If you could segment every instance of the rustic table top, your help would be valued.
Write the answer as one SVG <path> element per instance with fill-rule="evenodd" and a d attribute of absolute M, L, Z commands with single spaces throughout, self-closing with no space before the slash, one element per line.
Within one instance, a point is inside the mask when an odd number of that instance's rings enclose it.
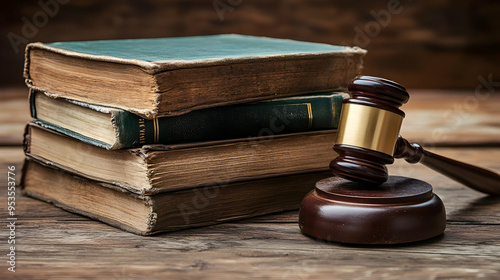
<path fill-rule="evenodd" d="M 352 246 L 318 241 L 302 235 L 297 224 L 297 211 L 293 211 L 250 219 L 147 237 L 134 235 L 21 195 L 20 190 L 16 190 L 16 225 L 15 232 L 16 273 L 9 272 L 6 253 L 9 249 L 8 239 L 9 233 L 7 216 L 7 174 L 9 166 L 15 166 L 17 181 L 24 155 L 20 143 L 23 124 L 29 119 L 26 94 L 19 94 L 18 88 L 0 91 L 0 183 L 3 190 L 0 194 L 0 205 L 3 228 L 0 232 L 3 264 L 0 273 L 2 279 L 34 279 L 77 278 L 130 279 L 157 278 L 161 279 L 216 278 L 340 279 L 345 278 L 424 279 L 449 278 L 482 279 L 497 279 L 500 274 L 500 198 L 487 196 L 467 188 L 420 165 L 411 165 L 399 159 L 389 170 L 391 174 L 417 178 L 432 183 L 436 194 L 444 201 L 447 212 L 447 227 L 443 235 L 427 241 L 397 246 Z M 478 94 L 474 92 L 419 91 L 413 94 L 410 102 L 404 109 L 407 115 L 402 133 L 407 139 L 423 141 L 431 151 L 453 158 L 462 160 L 500 172 L 500 96 Z"/>

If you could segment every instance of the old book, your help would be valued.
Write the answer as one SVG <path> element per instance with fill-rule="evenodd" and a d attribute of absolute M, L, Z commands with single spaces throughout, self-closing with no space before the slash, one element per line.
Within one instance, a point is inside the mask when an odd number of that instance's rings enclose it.
<path fill-rule="evenodd" d="M 51 203 L 68 211 L 81 214 L 133 233 L 144 235 L 193 227 L 209 225 L 217 223 L 299 208 L 302 199 L 314 186 L 315 182 L 332 175 L 328 172 L 317 172 L 230 183 L 221 181 L 212 185 L 192 189 L 168 192 L 149 196 L 132 193 L 114 185 L 91 180 L 57 169 L 44 166 L 40 163 L 30 160 L 26 160 L 23 170 L 23 192 L 27 195 Z"/>
<path fill-rule="evenodd" d="M 175 144 L 263 136 L 337 128 L 343 99 L 348 94 L 344 93 L 329 93 L 290 97 L 252 103 L 209 108 L 195 111 L 179 116 L 160 118 L 149 120 L 120 109 L 99 106 L 70 100 L 50 98 L 42 93 L 32 92 L 30 100 L 32 116 L 37 124 L 52 129 L 90 144 L 109 149 L 127 148 L 151 144 Z"/>
<path fill-rule="evenodd" d="M 140 148 L 117 150 L 107 150 L 91 145 L 31 123 L 26 127 L 25 140 L 25 152 L 28 157 L 35 158 L 43 162 L 95 180 L 112 183 L 137 194 L 152 194 L 160 192 L 212 184 L 220 181 L 231 182 L 316 171 L 328 170 L 329 163 L 336 155 L 332 148 L 336 130 L 329 130 L 280 135 L 272 135 L 259 138 L 237 139 L 218 141 L 171 145 L 146 145 Z"/>
<path fill-rule="evenodd" d="M 236 34 L 171 38 L 71 42 L 44 43 L 30 43 L 26 49 L 25 78 L 29 87 L 43 91 L 51 96 L 67 98 L 92 104 L 119 108 L 149 119 L 180 114 L 203 108 L 319 92 L 333 91 L 346 88 L 348 82 L 360 72 L 364 50 L 357 48 L 270 38 L 238 35 Z"/>

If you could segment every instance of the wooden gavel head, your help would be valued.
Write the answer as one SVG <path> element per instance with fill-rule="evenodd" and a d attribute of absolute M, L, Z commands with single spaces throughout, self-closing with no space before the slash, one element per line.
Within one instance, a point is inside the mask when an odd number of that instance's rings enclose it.
<path fill-rule="evenodd" d="M 397 83 L 386 79 L 368 76 L 358 76 L 347 86 L 352 96 L 344 101 L 336 141 L 333 149 L 340 155 L 330 163 L 330 168 L 333 174 L 354 181 L 379 185 L 387 181 L 388 175 L 386 165 L 394 162 L 393 153 L 405 113 L 398 108 L 409 100 L 409 95 L 405 88 Z"/>

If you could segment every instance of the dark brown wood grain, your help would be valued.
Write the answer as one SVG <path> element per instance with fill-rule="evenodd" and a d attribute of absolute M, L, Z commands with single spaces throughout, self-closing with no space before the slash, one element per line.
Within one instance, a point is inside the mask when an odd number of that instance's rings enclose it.
<path fill-rule="evenodd" d="M 474 88 L 480 83 L 477 78 L 491 74 L 499 75 L 500 40 L 497 34 L 500 27 L 500 2 L 492 0 L 467 0 L 458 2 L 450 0 L 435 1 L 431 0 L 407 1 L 329 1 L 283 0 L 277 1 L 255 0 L 194 0 L 190 1 L 174 0 L 121 1 L 73 0 L 60 5 L 58 11 L 43 24 L 36 25 L 34 30 L 23 35 L 23 27 L 26 21 L 33 23 L 33 16 L 42 10 L 37 1 L 11 1 L 4 4 L 0 18 L 0 29 L 3 35 L 0 41 L 0 58 L 3 66 L 0 71 L 0 84 L 22 84 L 23 49 L 26 41 L 39 41 L 43 42 L 130 38 L 185 36 L 230 33 L 266 36 L 345 45 L 359 45 L 369 50 L 365 60 L 365 74 L 381 76 L 398 81 L 411 88 Z M 11 43 L 7 37 L 9 33 L 18 34 L 20 43 Z M 400 3 L 391 9 L 389 3 Z"/>

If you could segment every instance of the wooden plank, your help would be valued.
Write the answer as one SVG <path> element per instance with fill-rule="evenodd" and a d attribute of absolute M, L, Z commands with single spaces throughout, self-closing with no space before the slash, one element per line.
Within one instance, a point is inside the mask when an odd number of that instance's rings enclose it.
<path fill-rule="evenodd" d="M 95 276 L 102 278 L 131 276 L 140 277 L 193 277 L 226 278 L 244 277 L 286 279 L 293 277 L 311 279 L 332 279 L 360 277 L 387 277 L 400 279 L 409 277 L 432 278 L 436 277 L 449 278 L 459 277 L 468 279 L 484 277 L 492 279 L 499 272 L 498 239 L 495 232 L 500 226 L 450 226 L 444 237 L 407 246 L 362 248 L 354 246 L 341 246 L 313 240 L 300 234 L 295 224 L 248 224 L 240 225 L 228 224 L 149 238 L 145 241 L 133 236 L 102 229 L 92 232 L 88 231 L 89 224 L 83 223 L 78 227 L 66 225 L 48 224 L 51 230 L 41 231 L 20 223 L 20 230 L 30 231 L 30 235 L 20 235 L 18 256 L 20 265 L 16 276 L 26 279 L 65 277 L 71 276 L 81 278 Z"/>
<path fill-rule="evenodd" d="M 410 88 L 409 92 L 411 96 L 410 101 L 401 107 L 406 114 L 401 131 L 401 135 L 410 141 L 414 141 L 431 147 L 435 145 L 496 145 L 500 144 L 500 111 L 498 107 L 500 103 L 500 95 L 496 94 L 490 94 L 486 91 L 465 91 L 439 90 L 411 90 Z"/>
<path fill-rule="evenodd" d="M 420 165 L 412 165 L 399 160 L 390 169 L 391 174 L 411 176 L 430 182 L 447 207 L 447 228 L 444 235 L 428 241 L 399 246 L 378 246 L 368 247 L 333 244 L 315 240 L 302 235 L 297 224 L 297 211 L 159 235 L 151 237 L 140 237 L 62 210 L 42 202 L 16 194 L 17 211 L 16 232 L 16 274 L 2 271 L 2 275 L 14 276 L 19 279 L 62 278 L 139 278 L 164 279 L 169 276 L 176 279 L 203 278 L 231 279 L 238 278 L 285 279 L 380 278 L 389 279 L 418 278 L 439 278 L 494 279 L 500 272 L 500 201 L 464 187 Z M 454 158 L 463 157 L 469 162 L 500 171 L 500 148 L 435 148 L 434 152 Z M 22 155 L 20 148 L 0 148 L 0 183 L 4 188 L 6 184 L 6 165 L 14 163 L 19 166 Z M 0 201 L 6 202 L 6 192 L 0 192 Z M 6 213 L 6 203 L 0 203 L 1 213 Z M 4 228 L 2 236 L 8 234 Z"/>
<path fill-rule="evenodd" d="M 28 90 L 26 87 L 15 87 L 13 88 L 0 88 L 0 145 L 18 145 L 22 144 L 23 133 L 25 124 L 31 119 L 29 111 Z"/>
<path fill-rule="evenodd" d="M 0 166 L 5 167 L 11 165 L 19 166 L 21 165 L 24 158 L 24 153 L 22 147 L 16 146 L 9 147 L 1 146 L 0 147 Z"/>

